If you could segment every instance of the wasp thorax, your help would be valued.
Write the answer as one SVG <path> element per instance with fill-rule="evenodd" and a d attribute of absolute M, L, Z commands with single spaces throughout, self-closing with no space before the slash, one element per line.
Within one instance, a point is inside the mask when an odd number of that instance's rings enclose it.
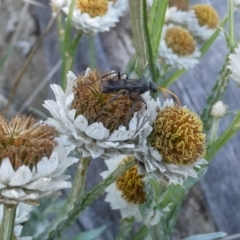
<path fill-rule="evenodd" d="M 24 165 L 33 168 L 44 157 L 49 158 L 52 152 L 58 143 L 54 140 L 58 132 L 52 127 L 42 123 L 37 123 L 34 119 L 30 117 L 20 116 L 16 116 L 10 121 L 8 121 L 1 116 L 0 117 L 0 163 L 5 158 L 9 158 L 14 170 L 16 170 L 20 167 Z"/>
<path fill-rule="evenodd" d="M 217 13 L 215 9 L 211 6 L 207 4 L 198 4 L 196 5 L 195 5 L 191 8 L 194 10 L 200 26 L 208 26 L 208 28 L 212 29 L 216 28 L 219 22 L 219 18 Z"/>
<path fill-rule="evenodd" d="M 76 3 L 77 8 L 79 8 L 82 13 L 87 13 L 93 18 L 98 16 L 102 16 L 106 14 L 108 10 L 108 0 L 77 0 Z"/>
<path fill-rule="evenodd" d="M 143 104 L 139 101 L 135 102 L 131 100 L 128 94 L 123 95 L 121 94 L 115 99 L 113 99 L 117 93 L 103 93 L 102 86 L 106 86 L 107 79 L 113 79 L 118 81 L 116 74 L 105 73 L 103 74 L 96 70 L 91 70 L 85 74 L 79 75 L 73 88 L 74 95 L 74 99 L 71 108 L 76 110 L 76 117 L 83 114 L 90 124 L 96 122 L 101 122 L 107 128 L 112 132 L 117 129 L 121 125 L 127 126 L 129 121 L 133 115 L 133 113 L 141 109 Z"/>
<path fill-rule="evenodd" d="M 195 52 L 196 46 L 193 36 L 189 33 L 189 31 L 180 27 L 172 27 L 168 29 L 165 36 L 165 41 L 168 48 L 171 48 L 174 53 L 180 56 L 186 56 L 190 55 Z"/>
<path fill-rule="evenodd" d="M 116 180 L 116 186 L 118 190 L 122 192 L 122 196 L 127 202 L 137 204 L 143 204 L 146 200 L 146 195 L 143 189 L 143 184 L 142 180 L 145 176 L 145 174 L 139 174 L 137 165 L 127 171 L 120 177 Z M 129 160 L 133 156 L 127 156 L 122 162 L 122 164 Z"/>
<path fill-rule="evenodd" d="M 171 107 L 168 107 L 162 111 L 159 112 L 155 121 L 153 124 L 153 130 L 149 137 L 150 144 L 154 149 L 158 150 L 160 155 L 162 155 L 163 159 L 166 163 L 170 163 L 178 165 L 187 165 L 192 163 L 196 161 L 200 158 L 204 157 L 205 153 L 205 135 L 203 132 L 203 128 L 202 123 L 199 117 L 188 109 L 184 107 L 175 106 Z"/>

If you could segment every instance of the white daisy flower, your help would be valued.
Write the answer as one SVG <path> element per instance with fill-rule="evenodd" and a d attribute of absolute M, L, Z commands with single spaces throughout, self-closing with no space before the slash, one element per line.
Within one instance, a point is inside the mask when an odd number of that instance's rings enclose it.
<path fill-rule="evenodd" d="M 70 176 L 62 175 L 67 167 L 78 161 L 76 158 L 68 157 L 69 153 L 73 150 L 74 146 L 70 146 L 65 137 L 55 138 L 57 133 L 54 128 L 42 123 L 37 123 L 32 117 L 15 116 L 11 121 L 7 121 L 2 117 L 0 117 L 0 134 L 1 138 L 0 143 L 1 148 L 0 155 L 0 203 L 13 204 L 17 204 L 20 202 L 24 202 L 28 204 L 38 204 L 39 198 L 55 194 L 59 189 L 71 187 L 71 183 L 65 180 Z"/>
<path fill-rule="evenodd" d="M 203 40 L 205 41 L 209 39 L 216 30 L 218 26 L 219 22 L 219 19 L 218 14 L 215 9 L 211 6 L 206 4 L 198 4 L 191 7 L 194 12 L 195 17 L 188 21 L 187 26 L 192 35 L 199 39 L 199 40 Z"/>
<path fill-rule="evenodd" d="M 143 189 L 143 182 L 144 174 L 138 174 L 138 170 L 137 165 L 130 169 L 115 182 L 106 188 L 107 195 L 105 201 L 110 203 L 111 208 L 116 210 L 116 209 L 120 210 L 122 218 L 133 217 L 139 222 L 143 221 L 141 214 L 139 210 L 138 206 L 146 201 L 146 197 L 145 193 Z M 120 155 L 105 161 L 108 168 L 108 170 L 103 172 L 100 174 L 104 179 L 106 178 L 123 163 L 129 160 L 132 156 L 127 157 L 126 155 Z"/>
<path fill-rule="evenodd" d="M 115 25 L 119 20 L 119 18 L 127 8 L 127 1 L 125 0 L 107 1 L 109 0 L 76 0 L 72 18 L 72 23 L 75 28 L 85 33 L 95 33 L 100 32 L 109 31 L 110 28 L 115 26 Z M 71 0 L 67 0 L 67 6 L 63 7 L 63 11 L 68 15 L 70 8 Z M 57 0 L 54 0 L 55 3 Z"/>
<path fill-rule="evenodd" d="M 150 120 L 153 130 L 147 138 L 141 140 L 137 145 L 141 146 L 142 151 L 135 151 L 134 156 L 140 161 L 144 163 L 139 165 L 142 171 L 145 172 L 152 173 L 159 181 L 163 181 L 170 185 L 172 183 L 177 184 L 183 184 L 184 180 L 189 176 L 197 178 L 196 168 L 200 167 L 201 164 L 205 164 L 208 162 L 202 158 L 205 153 L 205 136 L 203 133 L 202 123 L 197 115 L 191 112 L 185 107 L 174 106 L 173 100 L 166 100 L 163 105 L 159 103 L 159 111 L 154 113 L 152 120 Z"/>
<path fill-rule="evenodd" d="M 148 94 L 144 94 L 143 97 L 148 106 L 146 109 L 143 103 L 139 101 L 135 102 L 130 99 L 128 94 L 120 95 L 117 99 L 113 100 L 115 93 L 102 93 L 105 88 L 104 84 L 107 81 L 101 83 L 100 79 L 102 74 L 95 70 L 87 69 L 84 75 L 80 75 L 78 78 L 71 72 L 68 73 L 68 83 L 65 93 L 59 85 L 51 85 L 57 101 L 47 100 L 43 106 L 49 110 L 53 117 L 48 119 L 47 123 L 54 126 L 60 133 L 68 136 L 69 140 L 73 142 L 83 154 L 84 158 L 90 156 L 94 158 L 101 156 L 104 157 L 110 157 L 128 150 L 133 151 L 136 147 L 134 143 L 128 144 L 129 140 L 133 139 L 137 139 L 150 133 L 151 129 L 147 121 L 151 105 L 154 101 Z M 117 75 L 114 73 L 104 78 L 105 80 L 109 78 L 112 79 Z"/>
<path fill-rule="evenodd" d="M 179 26 L 175 26 L 171 24 L 169 25 L 164 25 L 161 37 L 159 49 L 159 55 L 166 63 L 175 68 L 183 69 L 181 68 L 189 69 L 194 67 L 199 61 L 200 53 L 197 48 L 196 43 L 190 33 L 185 29 Z"/>
<path fill-rule="evenodd" d="M 30 240 L 33 238 L 31 237 L 20 237 L 23 226 L 19 224 L 21 224 L 28 220 L 29 216 L 30 211 L 31 213 L 32 207 L 32 206 L 26 204 L 20 203 L 19 203 L 17 207 L 15 220 L 14 235 L 14 239 L 19 240 Z M 1 226 L 3 215 L 3 206 L 1 203 L 0 208 L 0 224 Z"/>
<path fill-rule="evenodd" d="M 195 18 L 196 17 L 194 11 L 192 10 L 187 11 L 183 11 L 179 9 L 176 7 L 169 7 L 166 12 L 165 21 L 169 23 L 173 23 L 178 25 L 187 26 L 189 22 L 193 21 Z"/>
<path fill-rule="evenodd" d="M 235 49 L 235 53 L 233 53 L 229 55 L 230 63 L 228 66 L 228 67 L 231 71 L 231 75 L 230 76 L 235 80 L 238 87 L 240 87 L 240 44 L 238 44 L 238 45 Z"/>

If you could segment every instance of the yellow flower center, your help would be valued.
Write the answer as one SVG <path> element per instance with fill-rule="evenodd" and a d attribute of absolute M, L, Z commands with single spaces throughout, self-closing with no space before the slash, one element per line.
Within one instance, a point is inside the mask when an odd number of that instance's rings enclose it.
<path fill-rule="evenodd" d="M 180 10 L 184 11 L 188 11 L 189 9 L 189 4 L 187 0 L 169 0 L 169 7 L 176 7 Z"/>
<path fill-rule="evenodd" d="M 106 14 L 108 10 L 108 0 L 77 0 L 76 3 L 77 8 L 79 8 L 82 13 L 87 13 L 93 18 L 98 16 L 102 16 Z"/>
<path fill-rule="evenodd" d="M 206 4 L 196 4 L 198 5 L 194 5 L 192 8 L 195 12 L 197 18 L 200 26 L 208 25 L 208 28 L 212 29 L 216 28 L 219 22 L 219 19 L 218 14 L 215 9 L 211 6 Z"/>
<path fill-rule="evenodd" d="M 165 36 L 166 45 L 170 48 L 171 48 L 174 53 L 179 55 L 182 56 L 187 56 L 193 53 L 194 52 L 196 47 L 194 39 L 190 33 L 189 32 L 189 31 L 180 27 L 172 27 L 168 29 Z"/>
<path fill-rule="evenodd" d="M 9 122 L 0 115 L 0 165 L 4 158 L 9 158 L 15 171 L 21 166 L 25 165 L 31 168 L 37 165 L 41 158 L 45 156 L 49 158 L 53 150 L 57 144 L 54 139 L 58 132 L 52 127 L 40 123 L 36 124 L 36 122 L 33 118 L 29 117 L 20 116 L 16 116 Z"/>
<path fill-rule="evenodd" d="M 117 129 L 121 125 L 128 126 L 129 121 L 135 112 L 140 110 L 143 104 L 139 100 L 138 96 L 136 96 L 136 103 L 130 99 L 128 94 L 122 95 L 120 94 L 114 101 L 113 99 L 117 93 L 102 93 L 101 90 L 103 85 L 107 85 L 107 79 L 113 79 L 117 81 L 116 76 L 114 77 L 110 75 L 104 78 L 100 78 L 105 74 L 102 74 L 96 70 L 91 70 L 85 78 L 84 75 L 80 75 L 77 80 L 73 88 L 74 98 L 71 109 L 76 109 L 76 117 L 83 114 L 90 124 L 94 122 L 102 122 L 104 126 L 110 130 L 111 132 Z"/>
<path fill-rule="evenodd" d="M 146 195 L 143 189 L 143 185 L 142 180 L 145 176 L 145 174 L 138 174 L 138 168 L 139 167 L 135 166 L 124 173 L 122 176 L 117 179 L 116 184 L 117 189 L 122 192 L 122 196 L 127 202 L 137 204 L 139 205 L 144 203 L 146 200 Z M 127 161 L 128 161 L 130 157 L 128 157 L 123 160 L 122 164 Z"/>
<path fill-rule="evenodd" d="M 186 165 L 190 164 L 194 162 L 200 158 L 204 157 L 205 153 L 205 135 L 203 132 L 203 128 L 202 123 L 199 117 L 188 109 L 184 107 L 174 106 L 160 111 L 153 125 L 153 130 L 149 137 L 149 141 L 151 146 L 158 151 L 162 155 L 163 159 L 166 163 L 170 163 L 178 165 Z"/>

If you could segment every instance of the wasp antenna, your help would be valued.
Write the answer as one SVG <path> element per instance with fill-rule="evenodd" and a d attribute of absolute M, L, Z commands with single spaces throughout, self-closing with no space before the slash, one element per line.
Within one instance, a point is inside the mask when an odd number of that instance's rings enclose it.
<path fill-rule="evenodd" d="M 177 101 L 179 106 L 180 105 L 181 105 L 180 101 L 177 95 L 172 92 L 169 90 L 165 88 L 159 87 L 158 85 L 158 89 L 162 91 L 163 92 L 165 93 L 163 94 L 170 93 Z"/>

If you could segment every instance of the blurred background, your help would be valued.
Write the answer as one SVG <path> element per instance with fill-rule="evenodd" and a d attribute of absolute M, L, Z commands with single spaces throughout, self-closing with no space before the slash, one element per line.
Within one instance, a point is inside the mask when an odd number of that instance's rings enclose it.
<path fill-rule="evenodd" d="M 0 59 L 2 63 L 5 57 L 4 65 L 0 64 L 0 111 L 3 112 L 9 98 L 13 94 L 13 100 L 7 113 L 9 117 L 19 112 L 42 119 L 46 118 L 48 113 L 42 106 L 43 101 L 53 97 L 49 83 L 59 83 L 61 67 L 57 32 L 55 25 L 51 28 L 25 72 L 20 82 L 16 82 L 22 68 L 33 47 L 51 19 L 51 10 L 48 0 L 42 0 L 32 4 L 26 1 L 2 0 L 0 4 Z M 187 193 L 172 236 L 172 240 L 177 240 L 194 234 L 221 231 L 231 234 L 240 233 L 240 147 L 240 135 L 238 132 L 217 155 L 209 167 L 208 171 L 199 183 Z M 131 28 L 127 11 L 117 25 L 108 32 L 103 33 L 92 36 L 84 36 L 78 48 L 73 71 L 77 74 L 85 71 L 87 67 L 100 69 L 104 71 L 115 70 L 125 73 L 128 63 L 135 51 L 132 41 Z M 182 104 L 187 106 L 200 115 L 209 94 L 214 84 L 228 51 L 226 45 L 225 38 L 221 35 L 195 68 L 188 71 L 174 84 L 170 88 L 179 98 Z M 98 239 L 114 239 L 117 234 L 120 215 L 118 211 L 111 211 L 108 203 L 104 202 L 104 195 L 98 200 L 93 203 L 68 231 L 68 238 L 64 235 L 61 239 L 69 239 L 78 233 L 105 225 L 107 228 Z M 239 109 L 240 103 L 240 91 L 232 80 L 222 100 L 229 106 L 229 110 Z M 105 169 L 103 159 L 97 159 L 91 162 L 88 175 L 87 189 L 91 189 L 102 178 L 97 174 Z M 206 3 L 212 5 L 217 11 L 221 20 L 226 13 L 227 1 L 211 0 L 207 1 L 191 0 L 190 5 L 198 3 Z M 40 215 L 49 211 L 46 207 L 50 202 L 46 201 L 41 204 L 42 212 L 39 208 L 33 213 L 32 222 L 25 231 L 34 231 L 34 221 L 42 221 L 42 226 L 48 222 Z M 240 39 L 240 29 L 237 25 L 240 21 L 240 12 L 236 10 L 236 36 Z M 222 130 L 228 125 L 232 117 L 225 117 L 221 124 Z M 61 200 L 68 193 L 64 192 Z M 40 225 L 37 230 L 41 231 Z"/>

